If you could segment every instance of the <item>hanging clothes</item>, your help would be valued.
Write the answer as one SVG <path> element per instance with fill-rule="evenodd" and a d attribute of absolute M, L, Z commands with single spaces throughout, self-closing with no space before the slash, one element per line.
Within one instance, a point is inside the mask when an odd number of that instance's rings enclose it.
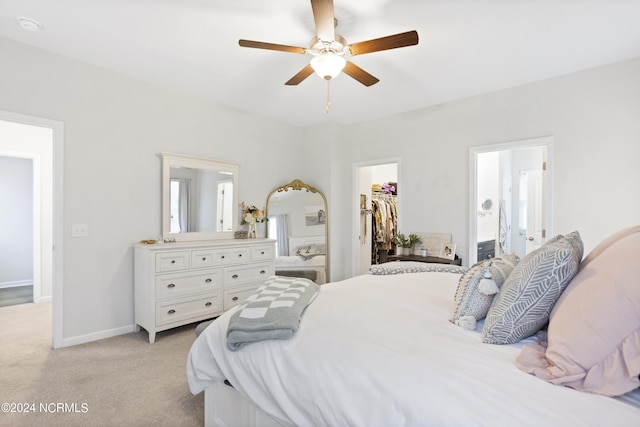
<path fill-rule="evenodd" d="M 382 193 L 372 193 L 372 264 L 376 264 L 386 261 L 386 254 L 391 250 L 395 250 L 395 237 L 397 233 L 397 213 L 396 196 Z"/>

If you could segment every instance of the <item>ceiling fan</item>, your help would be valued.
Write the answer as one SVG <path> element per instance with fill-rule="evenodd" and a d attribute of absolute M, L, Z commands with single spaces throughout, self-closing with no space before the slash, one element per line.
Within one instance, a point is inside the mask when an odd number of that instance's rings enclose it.
<path fill-rule="evenodd" d="M 297 85 L 315 72 L 321 77 L 328 81 L 335 77 L 342 71 L 367 87 L 375 84 L 380 80 L 344 58 L 358 55 L 409 46 L 418 45 L 418 34 L 415 30 L 361 42 L 350 44 L 341 36 L 335 33 L 337 22 L 334 16 L 333 0 L 311 0 L 317 36 L 313 37 L 309 48 L 298 47 L 264 42 L 240 39 L 238 45 L 245 47 L 272 50 L 309 55 L 313 56 L 311 62 L 285 83 L 285 85 Z"/>

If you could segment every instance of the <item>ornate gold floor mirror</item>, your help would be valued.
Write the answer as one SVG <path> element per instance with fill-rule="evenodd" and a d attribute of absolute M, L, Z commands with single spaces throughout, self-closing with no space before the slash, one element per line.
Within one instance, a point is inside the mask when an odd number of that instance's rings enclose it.
<path fill-rule="evenodd" d="M 267 237 L 277 240 L 277 245 L 275 267 L 277 275 L 308 278 L 319 284 L 326 283 L 329 279 L 328 213 L 326 197 L 324 193 L 298 179 L 275 189 L 269 194 L 266 204 L 266 212 L 268 220 L 268 226 Z"/>

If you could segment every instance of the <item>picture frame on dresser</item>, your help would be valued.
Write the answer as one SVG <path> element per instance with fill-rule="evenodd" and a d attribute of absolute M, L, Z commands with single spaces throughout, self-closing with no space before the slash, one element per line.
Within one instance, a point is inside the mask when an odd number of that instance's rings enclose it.
<path fill-rule="evenodd" d="M 450 243 L 442 243 L 441 246 L 440 251 L 438 256 L 441 258 L 452 260 L 455 258 L 456 244 Z"/>

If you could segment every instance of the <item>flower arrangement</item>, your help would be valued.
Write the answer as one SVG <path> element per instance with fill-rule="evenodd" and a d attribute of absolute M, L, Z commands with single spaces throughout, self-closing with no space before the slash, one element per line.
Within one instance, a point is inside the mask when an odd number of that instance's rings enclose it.
<path fill-rule="evenodd" d="M 412 248 L 417 244 L 422 242 L 421 238 L 416 234 L 412 233 L 406 236 L 401 233 L 397 233 L 395 237 L 395 241 L 397 246 L 396 251 L 397 255 L 412 255 Z"/>
<path fill-rule="evenodd" d="M 407 236 L 401 233 L 397 233 L 395 239 L 397 246 L 404 248 L 411 248 L 415 245 L 422 242 L 421 238 L 416 234 L 412 233 Z"/>
<path fill-rule="evenodd" d="M 422 243 L 422 241 L 420 237 L 416 234 L 412 233 L 408 235 L 409 247 L 412 247 L 417 244 Z"/>
<path fill-rule="evenodd" d="M 253 224 L 260 223 L 264 222 L 266 218 L 265 215 L 265 209 L 260 210 L 256 206 L 252 205 L 247 205 L 242 201 L 241 207 L 241 211 L 242 215 L 241 224 Z"/>
<path fill-rule="evenodd" d="M 409 247 L 408 238 L 402 233 L 397 233 L 395 237 L 395 241 L 397 246 L 402 248 Z"/>

